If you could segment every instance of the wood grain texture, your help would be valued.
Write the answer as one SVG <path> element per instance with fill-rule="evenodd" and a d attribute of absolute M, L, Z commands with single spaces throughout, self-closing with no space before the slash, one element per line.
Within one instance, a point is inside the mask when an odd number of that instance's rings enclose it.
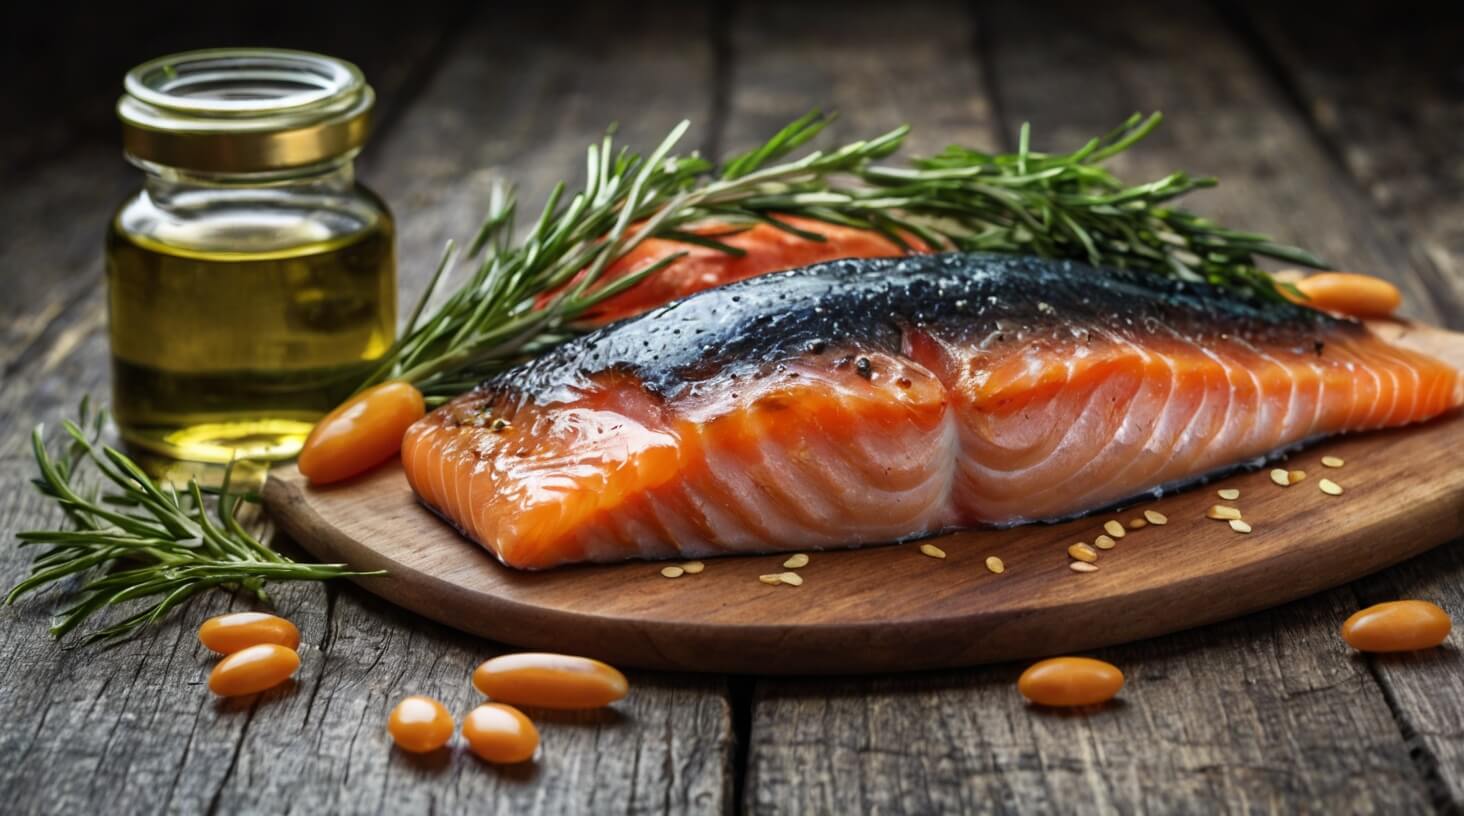
<path fill-rule="evenodd" d="M 588 717 L 536 713 L 545 750 L 533 767 L 496 770 L 464 755 L 417 761 L 390 749 L 382 723 L 391 703 L 408 692 L 437 693 L 460 716 L 478 698 L 466 683 L 469 670 L 499 647 L 463 636 L 377 601 L 354 588 L 303 585 L 273 588 L 277 607 L 303 629 L 303 666 L 291 688 L 242 703 L 217 703 L 202 686 L 212 662 L 192 636 L 198 620 L 231 605 L 221 594 L 176 616 L 162 628 L 114 649 L 61 649 L 43 634 L 59 599 L 52 593 L 0 610 L 0 795 L 6 812 L 431 812 L 726 812 L 731 801 L 732 728 L 726 683 L 719 679 L 632 674 L 633 694 L 613 712 Z M 526 19 L 494 12 L 463 28 L 461 19 L 420 17 L 381 31 L 380 41 L 400 59 L 440 68 L 406 74 L 428 82 L 408 115 L 391 116 L 362 163 L 364 180 L 388 193 L 402 225 L 400 259 L 405 281 L 419 285 L 446 237 L 462 237 L 483 204 L 478 198 L 441 195 L 472 182 L 484 148 L 541 169 L 539 179 L 583 163 L 577 147 L 596 138 L 606 123 L 645 106 L 633 81 L 649 50 L 685 65 L 676 84 L 667 83 L 659 122 L 683 115 L 707 96 L 710 77 L 707 42 L 670 33 L 706 27 L 698 11 L 650 7 L 646 33 L 603 46 L 608 11 L 555 23 L 555 8 Z M 33 423 L 66 415 L 83 393 L 106 394 L 107 358 L 101 293 L 85 286 L 80 300 L 34 341 L 34 351 L 14 363 L 0 396 L 0 532 L 0 582 L 10 586 L 23 573 L 30 554 L 8 545 L 18 529 L 56 525 L 60 518 L 25 485 L 31 469 L 25 436 Z M 583 84 L 575 118 L 555 123 L 560 142 L 543 142 L 544 118 L 559 113 L 556 89 L 516 94 L 519 72 L 552 70 L 566 92 Z M 76 242 L 78 253 L 100 251 L 100 227 L 84 234 L 34 228 L 37 257 Z M 452 26 L 456 37 L 448 55 L 415 48 L 417 25 Z M 599 43 L 599 73 L 576 71 L 574 61 L 591 43 Z M 55 168 L 40 170 L 30 206 L 48 207 L 46 178 Z M 0 246 L 16 238 L 6 223 Z"/>

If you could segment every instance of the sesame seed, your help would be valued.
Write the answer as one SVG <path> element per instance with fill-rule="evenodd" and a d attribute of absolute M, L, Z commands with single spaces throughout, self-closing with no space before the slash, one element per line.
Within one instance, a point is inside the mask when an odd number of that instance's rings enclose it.
<path fill-rule="evenodd" d="M 1124 537 L 1126 532 L 1122 524 L 1116 520 L 1110 520 L 1104 524 L 1104 530 L 1110 536 L 1115 539 L 1120 539 Z"/>
<path fill-rule="evenodd" d="M 1143 518 L 1133 518 L 1128 523 L 1128 528 L 1135 530 L 1140 529 L 1147 526 L 1148 522 Z"/>
<path fill-rule="evenodd" d="M 1167 524 L 1168 518 L 1164 514 L 1154 510 L 1145 510 L 1144 515 L 1148 522 L 1152 524 L 1161 526 Z"/>
<path fill-rule="evenodd" d="M 998 557 L 994 556 L 990 556 L 985 559 L 986 568 L 991 572 L 999 575 L 1005 571 L 1005 566 L 1003 561 Z"/>
<path fill-rule="evenodd" d="M 783 566 L 787 569 L 797 569 L 805 566 L 810 562 L 810 557 L 804 553 L 798 553 L 791 556 L 783 562 Z"/>
<path fill-rule="evenodd" d="M 1098 553 L 1086 543 L 1079 542 L 1072 545 L 1068 548 L 1067 552 L 1073 559 L 1090 563 L 1095 562 L 1098 558 Z"/>
<path fill-rule="evenodd" d="M 1270 471 L 1270 477 L 1273 482 L 1279 486 L 1287 487 L 1291 484 L 1288 472 L 1286 470 L 1277 468 Z"/>
<path fill-rule="evenodd" d="M 681 566 L 668 566 L 660 569 L 660 574 L 667 578 L 672 578 L 672 579 L 681 577 L 686 572 Z"/>
<path fill-rule="evenodd" d="M 1306 478 L 1306 473 L 1302 470 L 1290 470 L 1287 475 L 1289 483 L 1294 484 L 1298 483 Z"/>
<path fill-rule="evenodd" d="M 1322 492 L 1329 495 L 1336 496 L 1343 494 L 1343 488 L 1332 480 L 1323 478 L 1319 482 L 1319 487 Z"/>
<path fill-rule="evenodd" d="M 926 543 L 920 545 L 919 550 L 921 553 L 932 558 L 941 559 L 946 558 L 946 553 L 940 548 L 932 544 Z"/>
<path fill-rule="evenodd" d="M 705 568 L 704 562 L 699 561 L 691 561 L 681 565 L 684 572 L 688 574 L 700 574 Z"/>
<path fill-rule="evenodd" d="M 1094 544 L 1098 549 L 1105 550 L 1113 549 L 1116 545 L 1115 539 L 1105 534 L 1101 534 L 1095 538 Z"/>
<path fill-rule="evenodd" d="M 1250 524 L 1240 519 L 1231 519 L 1229 521 L 1229 525 L 1236 533 L 1249 533 L 1253 530 Z"/>
<path fill-rule="evenodd" d="M 759 581 L 765 584 L 772 585 L 778 585 L 782 583 L 782 579 L 780 574 L 765 574 L 758 577 Z"/>
<path fill-rule="evenodd" d="M 1231 506 L 1215 504 L 1206 513 L 1208 518 L 1219 520 L 1232 520 L 1241 519 L 1242 515 L 1239 509 Z"/>
<path fill-rule="evenodd" d="M 1340 468 L 1344 466 L 1345 462 L 1343 459 L 1335 456 L 1324 456 L 1321 460 L 1321 464 L 1329 468 Z"/>
<path fill-rule="evenodd" d="M 794 572 L 785 572 L 778 576 L 779 580 L 784 584 L 795 586 L 801 586 L 804 582 L 802 576 Z"/>
<path fill-rule="evenodd" d="M 1082 561 L 1073 561 L 1069 563 L 1069 567 L 1073 572 L 1088 573 L 1095 572 L 1099 569 L 1095 564 Z"/>
<path fill-rule="evenodd" d="M 1227 488 L 1218 490 L 1219 497 L 1225 500 L 1231 501 L 1238 500 L 1241 495 L 1241 491 L 1233 488 Z"/>

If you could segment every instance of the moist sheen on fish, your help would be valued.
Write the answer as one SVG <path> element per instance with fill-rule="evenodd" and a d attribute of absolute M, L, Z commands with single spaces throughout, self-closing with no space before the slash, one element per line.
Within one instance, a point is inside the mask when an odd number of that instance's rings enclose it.
<path fill-rule="evenodd" d="M 712 289 L 571 341 L 537 360 L 503 373 L 429 415 L 409 430 L 401 453 L 410 483 L 422 501 L 512 567 L 543 568 L 566 563 L 841 547 L 886 542 L 962 527 L 1011 524 L 1069 516 L 1241 463 L 1317 436 L 1424 421 L 1464 403 L 1464 377 L 1441 361 L 1386 343 L 1361 324 L 1284 302 L 1250 301 L 1211 286 L 1068 262 L 1003 255 L 952 253 L 830 262 Z"/>

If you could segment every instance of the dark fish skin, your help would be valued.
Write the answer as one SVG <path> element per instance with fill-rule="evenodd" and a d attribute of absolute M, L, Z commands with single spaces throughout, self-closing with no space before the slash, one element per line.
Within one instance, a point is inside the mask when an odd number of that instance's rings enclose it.
<path fill-rule="evenodd" d="M 1363 331 L 1361 324 L 1285 302 L 1250 300 L 1209 284 L 1178 281 L 1142 271 L 1095 268 L 1078 262 L 988 253 L 942 253 L 893 258 L 840 260 L 763 276 L 701 292 L 648 313 L 572 340 L 543 356 L 485 381 L 477 390 L 493 392 L 494 402 L 555 402 L 609 371 L 628 374 L 661 398 L 672 398 L 706 379 L 754 375 L 798 355 L 855 350 L 899 352 L 905 331 L 915 328 L 953 344 L 1022 342 L 1036 333 L 1058 329 L 1101 328 L 1135 334 L 1179 334 L 1203 344 L 1206 337 L 1228 336 L 1263 346 L 1321 350 L 1330 334 Z"/>

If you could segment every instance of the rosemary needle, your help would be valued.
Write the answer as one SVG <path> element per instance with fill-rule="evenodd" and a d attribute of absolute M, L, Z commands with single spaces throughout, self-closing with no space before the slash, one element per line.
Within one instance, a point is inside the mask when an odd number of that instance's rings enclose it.
<path fill-rule="evenodd" d="M 901 127 L 870 139 L 786 159 L 825 128 L 831 118 L 814 111 L 790 123 L 765 143 L 718 165 L 695 154 L 675 155 L 672 151 L 689 126 L 682 121 L 646 158 L 613 144 L 612 133 L 588 148 L 585 188 L 566 199 L 566 184 L 558 184 L 524 238 L 513 240 L 517 202 L 511 186 L 496 187 L 483 224 L 462 258 L 450 246 L 401 337 L 363 387 L 391 378 L 415 383 L 435 404 L 461 393 L 489 375 L 572 336 L 577 321 L 601 303 L 676 261 L 676 253 L 630 276 L 602 282 L 605 270 L 649 237 L 740 253 L 711 236 L 689 232 L 688 225 L 715 222 L 732 229 L 761 222 L 819 241 L 820 235 L 784 224 L 778 216 L 793 215 L 877 231 L 903 246 L 912 234 L 931 247 L 1018 253 L 1085 260 L 1091 264 L 1143 269 L 1167 276 L 1218 284 L 1245 298 L 1277 298 L 1277 285 L 1256 263 L 1261 256 L 1318 268 L 1325 264 L 1304 250 L 1275 243 L 1264 236 L 1228 229 L 1170 204 L 1175 198 L 1217 182 L 1180 173 L 1128 187 L 1099 165 L 1144 139 L 1162 121 L 1159 114 L 1131 117 L 1114 130 L 1067 154 L 1033 152 L 1029 127 L 1022 127 L 1017 153 L 993 154 L 960 147 L 901 164 L 880 164 L 899 149 L 910 129 Z M 429 313 L 427 307 L 456 265 L 471 263 L 471 273 Z"/>
<path fill-rule="evenodd" d="M 75 597 L 53 624 L 51 632 L 60 638 L 106 608 L 138 602 L 139 609 L 123 619 L 88 634 L 87 641 L 129 636 L 206 589 L 220 587 L 247 592 L 266 602 L 265 584 L 274 581 L 320 580 L 380 573 L 351 572 L 345 564 L 299 564 L 272 550 L 246 531 L 235 516 L 240 497 L 230 491 L 227 477 L 219 492 L 212 518 L 202 488 L 193 480 L 182 491 L 153 481 L 127 456 L 98 442 L 106 423 L 105 412 L 91 410 L 88 399 L 82 401 L 77 420 L 63 423 L 68 441 L 54 453 L 47 445 L 43 427 L 36 427 L 31 438 L 39 475 L 34 486 L 62 507 L 73 529 L 24 531 L 16 535 L 23 544 L 47 547 L 34 559 L 30 573 L 4 597 L 8 605 L 30 592 L 85 575 L 80 587 L 66 591 Z M 83 488 L 79 475 L 87 469 L 95 471 L 110 488 L 96 493 Z"/>

